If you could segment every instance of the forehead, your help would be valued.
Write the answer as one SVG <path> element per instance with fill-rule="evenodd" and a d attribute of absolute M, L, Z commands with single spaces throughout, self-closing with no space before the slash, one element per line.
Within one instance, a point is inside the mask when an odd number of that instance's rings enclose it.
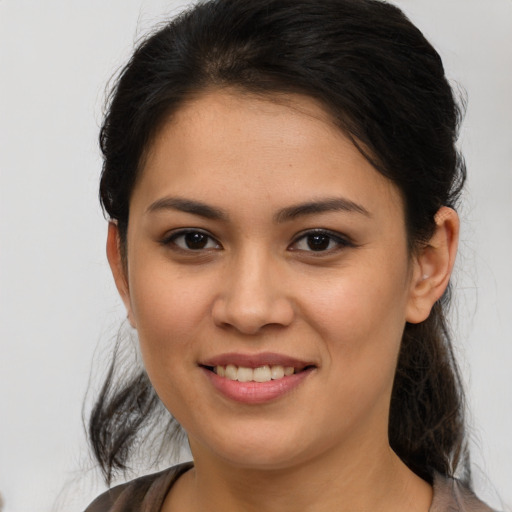
<path fill-rule="evenodd" d="M 147 201 L 165 193 L 191 196 L 199 200 L 224 202 L 231 198 L 230 193 L 244 198 L 246 204 L 262 201 L 277 208 L 284 202 L 295 202 L 339 193 L 356 202 L 370 204 L 375 203 L 377 198 L 392 205 L 401 202 L 395 186 L 373 168 L 354 145 L 334 123 L 328 113 L 314 99 L 300 95 L 285 95 L 261 96 L 229 90 L 207 92 L 186 102 L 159 131 L 148 153 L 145 165 L 135 191 Z"/>

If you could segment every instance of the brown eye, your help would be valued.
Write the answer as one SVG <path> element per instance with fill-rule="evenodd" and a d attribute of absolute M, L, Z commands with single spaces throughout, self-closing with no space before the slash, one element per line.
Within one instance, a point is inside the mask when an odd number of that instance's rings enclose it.
<path fill-rule="evenodd" d="M 295 242 L 290 246 L 289 250 L 296 251 L 321 253 L 322 252 L 330 252 L 348 247 L 352 247 L 355 245 L 352 242 L 342 235 L 337 233 L 320 229 L 307 232 L 296 238 Z"/>
<path fill-rule="evenodd" d="M 203 249 L 207 246 L 208 240 L 208 236 L 202 233 L 194 232 L 192 233 L 188 233 L 183 237 L 185 245 L 189 249 L 196 250 Z"/>
<path fill-rule="evenodd" d="M 329 236 L 322 234 L 317 234 L 313 235 L 310 235 L 306 237 L 307 244 L 309 248 L 313 251 L 323 251 L 328 249 L 330 244 L 332 240 Z"/>
<path fill-rule="evenodd" d="M 212 237 L 204 232 L 196 230 L 189 230 L 185 231 L 181 231 L 173 234 L 165 240 L 163 241 L 164 245 L 173 245 L 183 250 L 190 251 L 198 251 L 212 249 L 220 249 L 220 244 Z"/>

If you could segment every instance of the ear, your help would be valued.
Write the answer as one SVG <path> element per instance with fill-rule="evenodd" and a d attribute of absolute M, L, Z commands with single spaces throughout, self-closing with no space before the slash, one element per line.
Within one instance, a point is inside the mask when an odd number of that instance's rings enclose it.
<path fill-rule="evenodd" d="M 136 329 L 136 326 L 132 310 L 128 283 L 127 268 L 122 256 L 121 245 L 121 241 L 117 224 L 114 222 L 109 222 L 106 249 L 107 257 L 114 279 L 118 291 L 125 306 L 127 313 L 127 317 L 132 327 Z"/>
<path fill-rule="evenodd" d="M 435 216 L 436 229 L 428 243 L 421 247 L 415 257 L 411 285 L 411 291 L 405 320 L 410 323 L 420 323 L 428 317 L 435 302 L 442 296 L 448 285 L 455 260 L 457 250 L 459 233 L 459 219 L 457 214 L 453 209 L 446 207 L 441 207 Z"/>

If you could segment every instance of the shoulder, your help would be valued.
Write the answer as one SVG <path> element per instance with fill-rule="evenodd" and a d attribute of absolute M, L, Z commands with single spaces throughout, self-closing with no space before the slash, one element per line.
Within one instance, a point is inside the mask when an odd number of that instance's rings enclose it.
<path fill-rule="evenodd" d="M 85 512 L 158 512 L 160 509 L 169 490 L 177 479 L 185 472 L 192 467 L 192 463 L 186 463 L 172 467 L 160 472 L 145 476 L 117 486 L 110 489 L 95 499 L 85 510 Z"/>
<path fill-rule="evenodd" d="M 432 505 L 429 512 L 495 512 L 490 507 L 476 497 L 473 492 L 456 479 L 446 477 L 436 473 L 434 480 L 434 492 Z"/>

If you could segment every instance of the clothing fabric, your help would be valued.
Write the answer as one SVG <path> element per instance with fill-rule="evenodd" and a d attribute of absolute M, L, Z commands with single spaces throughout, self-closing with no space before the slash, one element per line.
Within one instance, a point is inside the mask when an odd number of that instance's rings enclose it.
<path fill-rule="evenodd" d="M 193 467 L 193 463 L 185 463 L 170 468 L 161 472 L 145 476 L 115 487 L 101 495 L 89 505 L 85 512 L 160 512 L 167 494 L 172 486 L 181 475 Z M 429 512 L 494 512 L 486 504 L 482 502 L 468 489 L 456 480 L 436 474 L 433 487 L 433 501 Z"/>

